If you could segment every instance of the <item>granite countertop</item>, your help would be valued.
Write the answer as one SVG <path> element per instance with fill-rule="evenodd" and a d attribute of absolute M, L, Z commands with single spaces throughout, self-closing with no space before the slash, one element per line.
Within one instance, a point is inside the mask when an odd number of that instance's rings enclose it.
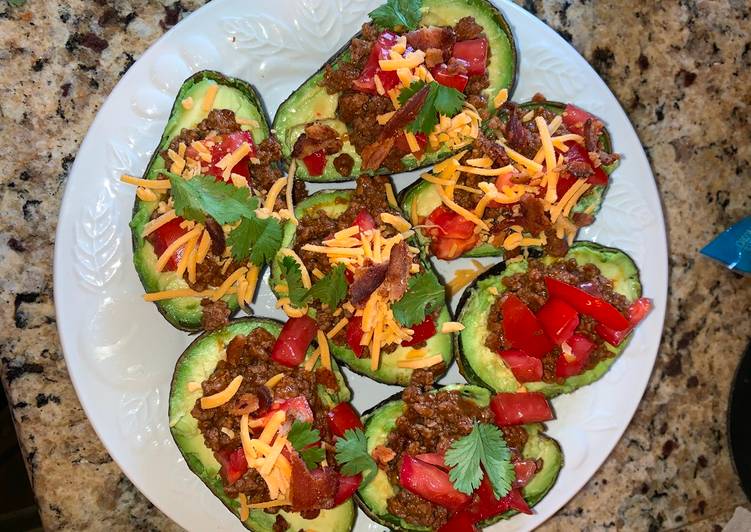
<path fill-rule="evenodd" d="M 672 2 L 613 2 L 523 1 L 524 7 L 555 28 L 588 59 L 612 89 L 630 117 L 648 153 L 663 199 L 669 232 L 671 285 L 665 331 L 656 366 L 637 415 L 610 458 L 579 494 L 542 528 L 546 530 L 600 530 L 605 528 L 651 530 L 686 528 L 712 530 L 727 522 L 736 506 L 747 503 L 732 470 L 726 435 L 726 404 L 734 368 L 751 335 L 751 279 L 743 278 L 698 255 L 699 248 L 721 230 L 751 212 L 751 121 L 749 9 L 747 2 L 711 0 Z M 0 147 L 0 294 L 2 298 L 0 348 L 2 381 L 12 406 L 16 427 L 45 526 L 49 529 L 174 529 L 178 528 L 140 494 L 112 461 L 87 421 L 69 379 L 57 335 L 52 296 L 52 263 L 55 226 L 67 174 L 79 145 L 102 102 L 124 72 L 164 31 L 202 2 L 190 0 L 169 3 L 123 0 L 110 7 L 103 1 L 50 1 L 14 7 L 0 1 L 0 133 L 6 141 Z"/>

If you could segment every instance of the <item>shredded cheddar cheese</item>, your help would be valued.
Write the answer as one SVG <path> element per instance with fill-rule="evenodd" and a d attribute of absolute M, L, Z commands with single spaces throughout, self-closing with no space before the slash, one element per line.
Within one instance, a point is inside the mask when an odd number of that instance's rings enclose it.
<path fill-rule="evenodd" d="M 231 400 L 239 389 L 243 379 L 242 375 L 238 375 L 231 381 L 225 389 L 212 395 L 203 397 L 200 399 L 201 403 L 201 408 L 205 410 L 215 408 L 221 406 Z"/>

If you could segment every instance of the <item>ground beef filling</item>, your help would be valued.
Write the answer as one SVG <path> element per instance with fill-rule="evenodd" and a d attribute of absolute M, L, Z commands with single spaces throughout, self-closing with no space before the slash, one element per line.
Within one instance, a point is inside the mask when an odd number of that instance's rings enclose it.
<path fill-rule="evenodd" d="M 495 301 L 489 313 L 487 324 L 489 332 L 485 345 L 495 353 L 512 347 L 506 343 L 503 332 L 502 307 L 506 295 L 512 293 L 519 297 L 535 314 L 544 304 L 548 298 L 544 277 L 549 276 L 581 288 L 607 301 L 625 315 L 629 305 L 628 299 L 615 291 L 611 280 L 603 276 L 597 266 L 590 264 L 579 265 L 572 259 L 558 261 L 547 267 L 540 260 L 531 259 L 527 271 L 504 278 L 503 283 L 506 289 Z M 597 323 L 593 318 L 580 314 L 580 323 L 575 332 L 584 335 L 594 342 L 596 346 L 585 366 L 584 371 L 594 368 L 599 362 L 613 356 L 612 352 L 606 348 L 606 343 L 594 330 Z M 562 383 L 565 379 L 556 376 L 556 361 L 561 352 L 561 348 L 557 346 L 542 358 L 543 368 L 543 381 L 549 383 Z"/>
<path fill-rule="evenodd" d="M 493 414 L 489 408 L 482 408 L 464 397 L 457 391 L 439 391 L 435 393 L 427 393 L 431 388 L 434 376 L 430 371 L 418 369 L 413 374 L 410 384 L 401 395 L 406 407 L 387 438 L 386 447 L 394 454 L 388 453 L 389 460 L 379 462 L 380 467 L 386 472 L 392 485 L 399 486 L 399 472 L 403 456 L 407 454 L 413 456 L 424 453 L 443 453 L 458 439 L 470 433 L 475 422 L 493 423 Z M 413 524 L 438 529 L 449 519 L 448 510 L 402 488 L 386 502 L 389 512 Z M 506 441 L 514 454 L 520 455 L 528 438 L 526 431 L 522 427 L 501 427 Z"/>
<path fill-rule="evenodd" d="M 353 82 L 359 78 L 368 59 L 372 48 L 380 33 L 373 25 L 367 23 L 362 26 L 361 34 L 350 42 L 350 59 L 339 64 L 336 69 L 326 65 L 321 84 L 329 94 L 339 94 L 337 117 L 347 125 L 350 140 L 358 154 L 362 155 L 364 149 L 376 143 L 385 127 L 376 121 L 377 116 L 394 110 L 391 100 L 385 96 L 367 94 L 353 89 Z M 466 73 L 466 66 L 460 62 L 449 59 L 453 43 L 459 40 L 477 39 L 484 36 L 483 29 L 472 17 L 464 17 L 454 26 L 437 30 L 443 33 L 440 40 L 444 50 L 432 46 L 432 39 L 423 37 L 420 32 L 430 33 L 433 28 L 424 28 L 407 34 L 408 41 L 414 48 L 426 51 L 426 60 L 437 65 L 448 59 L 447 66 L 456 73 Z M 488 71 L 480 75 L 471 76 L 464 91 L 467 102 L 475 106 L 483 119 L 488 118 L 487 107 L 487 97 L 481 93 L 490 86 Z M 395 173 L 404 170 L 402 158 L 410 152 L 405 143 L 396 143 L 380 165 Z M 352 168 L 345 159 L 334 165 L 341 175 L 349 175 Z"/>
<path fill-rule="evenodd" d="M 304 396 L 314 413 L 315 419 L 313 424 L 320 432 L 322 441 L 334 443 L 326 421 L 326 408 L 322 405 L 316 389 L 319 383 L 333 390 L 339 388 L 334 375 L 328 370 L 322 369 L 315 373 L 309 372 L 299 367 L 292 368 L 278 364 L 269 358 L 276 340 L 274 336 L 264 329 L 256 328 L 248 336 L 236 336 L 226 346 L 226 360 L 220 360 L 211 376 L 202 383 L 203 396 L 208 396 L 223 390 L 238 374 L 243 376 L 242 384 L 231 401 L 219 407 L 205 410 L 201 408 L 200 399 L 196 403 L 190 414 L 196 419 L 205 443 L 213 452 L 233 451 L 241 446 L 239 425 L 241 414 L 248 413 L 252 419 L 265 414 L 275 400 L 287 399 Z M 269 496 L 266 484 L 255 469 L 250 468 L 243 476 L 232 484 L 224 484 L 224 490 L 231 499 L 243 492 L 251 503 L 269 501 Z M 263 385 L 267 380 L 280 373 L 285 375 L 271 390 Z M 221 430 L 228 429 L 231 436 Z"/>
<path fill-rule="evenodd" d="M 317 269 L 326 275 L 332 268 L 328 258 L 324 254 L 306 251 L 302 249 L 306 244 L 321 245 L 324 240 L 332 237 L 334 233 L 352 226 L 356 217 L 362 210 L 366 210 L 378 224 L 380 215 L 384 212 L 399 216 L 400 212 L 389 205 L 385 190 L 389 180 L 387 176 L 360 176 L 357 180 L 355 190 L 348 202 L 347 209 L 336 218 L 329 217 L 324 211 L 320 210 L 306 213 L 300 221 L 295 238 L 294 250 L 309 271 Z M 331 329 L 343 318 L 351 319 L 354 314 L 342 308 L 340 314 L 333 316 L 338 309 L 330 309 L 316 299 L 309 303 L 316 311 L 316 319 L 320 329 L 326 331 Z M 385 224 L 379 224 L 382 235 L 387 239 L 396 233 L 392 226 Z M 332 339 L 337 345 L 346 345 L 346 327 Z M 390 353 L 397 349 L 397 343 L 382 347 L 382 352 Z M 365 346 L 361 356 L 365 358 L 369 356 L 367 345 Z M 418 348 L 425 344 L 421 343 L 412 347 Z"/>

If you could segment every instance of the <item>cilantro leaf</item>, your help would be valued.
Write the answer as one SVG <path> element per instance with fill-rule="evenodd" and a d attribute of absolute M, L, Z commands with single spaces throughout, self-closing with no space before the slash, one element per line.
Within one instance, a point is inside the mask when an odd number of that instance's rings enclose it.
<path fill-rule="evenodd" d="M 286 282 L 288 290 L 288 296 L 292 305 L 296 307 L 301 306 L 304 302 L 307 291 L 303 285 L 301 271 L 298 263 L 291 256 L 285 256 L 282 260 L 281 264 L 282 274 Z"/>
<path fill-rule="evenodd" d="M 312 428 L 311 422 L 303 422 L 295 419 L 287 435 L 288 440 L 299 454 L 309 469 L 314 469 L 325 457 L 325 452 L 323 448 L 319 446 L 309 447 L 320 441 L 320 430 Z"/>
<path fill-rule="evenodd" d="M 450 117 L 456 115 L 461 111 L 463 103 L 465 99 L 465 95 L 456 89 L 432 82 L 431 89 L 435 91 L 434 107 L 437 113 Z"/>
<path fill-rule="evenodd" d="M 314 469 L 324 460 L 325 456 L 325 450 L 321 447 L 310 447 L 300 452 L 300 456 L 305 463 L 308 469 Z"/>
<path fill-rule="evenodd" d="M 423 322 L 426 315 L 433 311 L 440 306 L 445 305 L 445 290 L 433 272 L 426 271 L 409 278 L 407 291 L 401 299 L 392 305 L 394 316 L 399 323 L 407 327 Z"/>
<path fill-rule="evenodd" d="M 387 0 L 386 4 L 379 7 L 369 13 L 370 17 L 377 26 L 386 29 L 391 29 L 404 28 L 412 30 L 417 28 L 421 19 L 420 9 L 422 4 L 422 0 Z"/>
<path fill-rule="evenodd" d="M 403 105 L 413 96 L 421 89 L 426 85 L 426 82 L 422 80 L 414 80 L 411 84 L 400 91 L 397 98 L 401 105 Z"/>
<path fill-rule="evenodd" d="M 293 422 L 287 435 L 288 440 L 297 451 L 299 451 L 310 445 L 320 441 L 320 433 L 318 429 L 312 428 L 312 424 L 309 422 L 303 422 L 296 418 Z"/>
<path fill-rule="evenodd" d="M 335 309 L 342 300 L 346 297 L 348 289 L 348 285 L 345 274 L 345 266 L 340 264 L 333 269 L 325 276 L 316 282 L 307 293 L 305 297 L 306 300 L 317 299 L 332 309 Z"/>
<path fill-rule="evenodd" d="M 439 115 L 453 116 L 461 111 L 465 96 L 462 92 L 450 87 L 445 86 L 433 81 L 428 84 L 429 90 L 424 102 L 414 119 L 408 124 L 406 129 L 414 133 L 421 132 L 427 134 L 431 132 L 439 121 Z M 398 99 L 403 106 L 410 98 L 427 84 L 423 81 L 419 80 L 413 82 L 399 93 Z"/>
<path fill-rule="evenodd" d="M 241 223 L 229 233 L 227 240 L 230 246 L 233 257 L 237 262 L 249 257 L 252 263 L 258 267 L 272 260 L 281 246 L 282 232 L 281 224 L 274 218 L 270 217 L 263 219 L 254 216 L 249 218 L 243 217 Z"/>
<path fill-rule="evenodd" d="M 343 436 L 336 440 L 336 460 L 342 466 L 341 471 L 344 475 L 351 476 L 368 471 L 368 475 L 363 477 L 362 485 L 369 483 L 375 476 L 378 472 L 378 468 L 374 460 L 367 450 L 367 439 L 362 429 L 348 429 Z"/>
<path fill-rule="evenodd" d="M 201 175 L 195 176 L 189 180 L 168 172 L 161 172 L 169 177 L 171 184 L 171 190 L 176 213 L 184 218 L 200 222 L 204 221 L 206 213 L 213 218 L 220 224 L 232 223 L 244 216 L 250 218 L 255 216 L 255 210 L 258 206 L 258 198 L 251 196 L 248 187 L 238 188 L 231 184 L 216 181 L 214 177 Z"/>
<path fill-rule="evenodd" d="M 449 477 L 453 485 L 458 491 L 470 495 L 479 487 L 484 474 L 487 474 L 495 495 L 499 499 L 507 494 L 515 477 L 514 469 L 511 463 L 511 454 L 499 428 L 493 425 L 476 422 L 470 434 L 454 442 L 445 455 L 445 463 L 450 466 Z"/>

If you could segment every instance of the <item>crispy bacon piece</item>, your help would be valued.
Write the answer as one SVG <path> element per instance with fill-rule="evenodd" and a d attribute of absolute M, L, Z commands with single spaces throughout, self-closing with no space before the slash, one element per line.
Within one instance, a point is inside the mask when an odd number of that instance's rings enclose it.
<path fill-rule="evenodd" d="M 372 453 L 372 457 L 380 464 L 384 465 L 391 461 L 397 454 L 390 448 L 386 446 L 382 445 L 378 445 L 373 449 Z"/>
<path fill-rule="evenodd" d="M 383 282 L 386 277 L 389 266 L 389 262 L 384 262 L 364 267 L 355 272 L 354 279 L 349 288 L 350 302 L 356 306 L 360 306 L 364 304 L 370 296 Z"/>
<path fill-rule="evenodd" d="M 531 151 L 535 149 L 535 139 L 533 134 L 523 124 L 518 107 L 511 105 L 509 106 L 509 117 L 505 127 L 504 135 L 507 140 L 509 146 L 513 149 L 525 155 L 529 155 Z"/>
<path fill-rule="evenodd" d="M 406 36 L 407 44 L 413 48 L 427 52 L 431 49 L 438 49 L 442 51 L 445 57 L 449 57 L 453 46 L 456 41 L 456 35 L 453 28 L 447 27 L 430 26 L 422 28 L 409 32 Z"/>
<path fill-rule="evenodd" d="M 292 154 L 293 158 L 304 158 L 316 152 L 323 151 L 327 154 L 333 154 L 339 152 L 342 147 L 342 142 L 337 131 L 330 127 L 319 122 L 315 122 L 305 127 L 304 133 L 296 140 Z"/>
<path fill-rule="evenodd" d="M 391 301 L 397 301 L 403 296 L 407 288 L 407 280 L 411 264 L 407 243 L 402 241 L 392 247 L 390 255 L 386 277 L 386 285 L 388 289 L 388 296 Z"/>
<path fill-rule="evenodd" d="M 432 68 L 439 65 L 443 62 L 443 51 L 438 48 L 429 48 L 426 50 L 425 63 L 428 68 Z"/>
<path fill-rule="evenodd" d="M 361 154 L 362 160 L 362 170 L 374 170 L 378 169 L 389 154 L 395 142 L 395 138 L 391 137 L 384 140 L 378 141 L 369 145 L 364 147 Z"/>
<path fill-rule="evenodd" d="M 292 510 L 296 512 L 321 509 L 334 508 L 334 499 L 338 485 L 338 473 L 332 468 L 318 468 L 312 471 L 308 470 L 305 464 L 296 452 L 287 453 L 291 468 L 290 499 Z"/>
<path fill-rule="evenodd" d="M 385 125 L 380 136 L 381 140 L 397 135 L 416 117 L 426 100 L 430 88 L 427 84 L 408 99 L 395 113 Z"/>
<path fill-rule="evenodd" d="M 221 225 L 209 216 L 205 216 L 205 227 L 208 232 L 211 239 L 211 249 L 212 253 L 220 257 L 223 253 L 226 247 L 225 236 Z"/>

